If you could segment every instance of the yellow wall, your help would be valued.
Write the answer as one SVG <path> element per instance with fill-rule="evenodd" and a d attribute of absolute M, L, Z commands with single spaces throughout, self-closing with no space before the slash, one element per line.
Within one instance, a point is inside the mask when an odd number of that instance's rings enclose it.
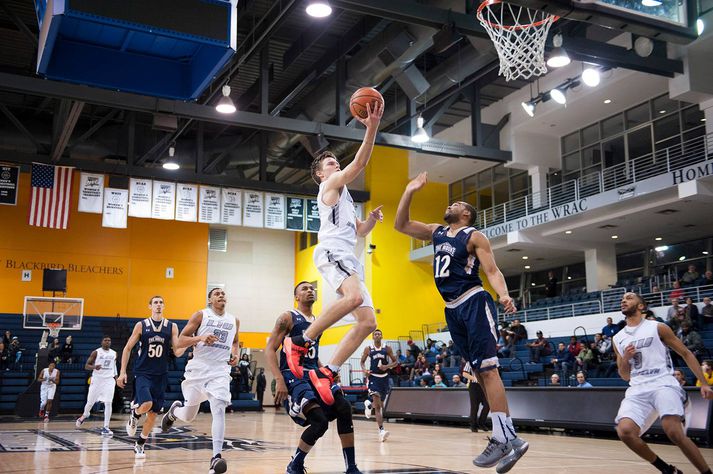
<path fill-rule="evenodd" d="M 23 296 L 42 296 L 42 264 L 68 268 L 68 297 L 81 297 L 85 299 L 84 314 L 90 316 L 116 316 L 141 317 L 148 313 L 148 298 L 158 293 L 166 299 L 166 313 L 169 318 L 186 319 L 196 310 L 204 306 L 208 255 L 208 224 L 129 218 L 127 229 L 110 229 L 101 227 L 101 214 L 77 213 L 79 172 L 74 174 L 69 230 L 55 230 L 29 226 L 27 222 L 30 188 L 29 174 L 21 174 L 18 206 L 0 206 L 0 250 L 2 257 L 0 268 L 0 313 L 22 313 Z M 21 267 L 32 268 L 32 282 L 21 282 Z M 166 267 L 174 267 L 174 279 L 165 278 Z"/>

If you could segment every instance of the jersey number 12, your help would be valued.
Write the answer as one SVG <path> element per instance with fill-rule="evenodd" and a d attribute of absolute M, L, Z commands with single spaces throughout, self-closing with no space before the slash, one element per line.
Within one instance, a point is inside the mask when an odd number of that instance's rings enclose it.
<path fill-rule="evenodd" d="M 444 278 L 449 276 L 450 272 L 448 269 L 451 259 L 450 255 L 440 255 L 442 256 L 435 255 L 434 270 L 435 278 Z"/>

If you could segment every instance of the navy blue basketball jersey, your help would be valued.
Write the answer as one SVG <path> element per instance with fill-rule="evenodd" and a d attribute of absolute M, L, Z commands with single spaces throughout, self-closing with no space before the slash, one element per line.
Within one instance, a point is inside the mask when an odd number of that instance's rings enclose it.
<path fill-rule="evenodd" d="M 293 325 L 291 332 L 285 337 L 290 337 L 301 336 L 311 324 L 298 310 L 290 310 Z M 318 369 L 319 336 L 313 345 L 311 345 L 308 352 L 303 359 L 303 367 L 306 369 Z M 286 358 L 284 351 L 280 351 L 280 370 L 289 370 Z"/>
<path fill-rule="evenodd" d="M 379 350 L 374 346 L 369 346 L 370 371 L 376 375 L 385 373 L 379 369 L 379 365 L 385 366 L 389 363 L 386 346 L 382 346 Z"/>
<path fill-rule="evenodd" d="M 479 269 L 480 263 L 476 257 L 468 253 L 467 244 L 472 232 L 476 229 L 472 227 L 461 228 L 453 238 L 448 236 L 448 227 L 440 226 L 433 232 L 434 261 L 433 265 L 435 282 L 438 290 L 442 297 L 447 302 L 452 301 L 473 287 L 482 286 L 482 282 L 479 276 Z"/>
<path fill-rule="evenodd" d="M 142 330 L 139 345 L 138 356 L 135 361 L 134 370 L 134 375 L 165 375 L 168 371 L 168 366 L 169 356 L 171 348 L 173 323 L 164 318 L 158 325 L 149 318 L 145 318 L 141 323 Z"/>

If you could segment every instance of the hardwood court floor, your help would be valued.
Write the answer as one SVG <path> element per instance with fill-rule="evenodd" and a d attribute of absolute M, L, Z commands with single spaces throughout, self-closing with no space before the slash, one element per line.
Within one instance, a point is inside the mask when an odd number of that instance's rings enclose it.
<path fill-rule="evenodd" d="M 134 462 L 133 441 L 127 438 L 123 429 L 124 415 L 114 417 L 111 427 L 116 436 L 103 440 L 99 434 L 100 420 L 97 416 L 85 422 L 82 430 L 75 430 L 73 421 L 66 417 L 46 424 L 40 422 L 0 423 L 0 473 L 99 473 L 174 474 L 207 472 L 211 451 L 209 414 L 201 413 L 192 425 L 164 434 L 156 432 L 148 442 L 146 461 Z M 477 469 L 470 462 L 487 444 L 484 433 L 473 434 L 465 428 L 414 424 L 392 423 L 385 425 L 392 435 L 386 443 L 378 443 L 374 420 L 355 420 L 356 443 L 358 465 L 365 474 L 386 473 L 459 473 L 494 472 L 494 469 Z M 530 450 L 511 472 L 531 473 L 656 473 L 655 469 L 637 458 L 618 441 L 556 435 L 524 434 L 530 445 Z M 228 461 L 228 473 L 267 474 L 283 473 L 302 430 L 285 415 L 269 409 L 263 413 L 239 413 L 227 415 L 226 445 L 222 456 Z M 341 450 L 335 426 L 333 422 L 328 433 L 317 444 L 307 459 L 306 466 L 310 474 L 336 474 L 344 471 Z M 654 445 L 654 450 L 665 460 L 675 464 L 686 473 L 697 472 L 675 447 L 668 445 Z M 704 449 L 704 456 L 713 466 L 713 449 Z"/>

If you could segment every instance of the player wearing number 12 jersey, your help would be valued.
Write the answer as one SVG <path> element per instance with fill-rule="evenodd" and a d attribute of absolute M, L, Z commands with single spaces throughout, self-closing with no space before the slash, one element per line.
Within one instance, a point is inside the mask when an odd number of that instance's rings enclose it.
<path fill-rule="evenodd" d="M 186 349 L 178 349 L 178 330 L 177 325 L 164 318 L 163 313 L 165 305 L 162 296 L 153 296 L 149 302 L 151 317 L 136 323 L 132 333 L 123 350 L 120 375 L 117 380 L 119 387 L 124 388 L 127 382 L 127 368 L 132 349 L 138 343 L 140 344 L 134 367 L 134 396 L 131 412 L 127 421 L 126 430 L 129 436 L 135 436 L 142 414 L 147 415 L 140 435 L 137 439 L 134 448 L 136 459 L 145 458 L 144 446 L 154 424 L 157 414 L 162 411 L 167 383 L 168 363 L 172 346 L 176 357 L 180 357 Z"/>

